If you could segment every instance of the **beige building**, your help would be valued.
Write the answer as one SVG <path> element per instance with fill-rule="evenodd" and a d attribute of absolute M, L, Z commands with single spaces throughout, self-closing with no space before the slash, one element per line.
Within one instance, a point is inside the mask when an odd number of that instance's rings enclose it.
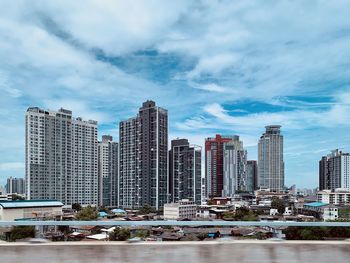
<path fill-rule="evenodd" d="M 176 203 L 172 203 L 166 204 L 164 206 L 164 219 L 175 220 L 177 219 L 194 218 L 196 217 L 197 210 L 197 206 L 196 203 L 187 199 L 182 199 L 182 200 Z"/>
<path fill-rule="evenodd" d="M 47 200 L 41 200 L 37 201 L 31 200 L 22 200 L 20 201 L 0 201 L 0 221 L 15 221 L 20 220 L 43 219 L 61 219 L 63 203 L 59 201 Z"/>

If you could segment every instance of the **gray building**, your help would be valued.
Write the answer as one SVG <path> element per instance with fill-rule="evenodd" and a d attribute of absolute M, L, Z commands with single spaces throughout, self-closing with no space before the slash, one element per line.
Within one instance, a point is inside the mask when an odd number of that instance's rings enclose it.
<path fill-rule="evenodd" d="M 6 189 L 6 193 L 9 194 L 18 194 L 22 195 L 25 194 L 25 182 L 24 178 L 18 178 L 10 177 L 8 178 L 7 179 L 7 183 L 5 187 Z"/>
<path fill-rule="evenodd" d="M 113 137 L 109 135 L 102 135 L 102 141 L 98 141 L 98 166 L 99 188 L 99 205 L 102 206 L 113 207 L 118 206 L 118 143 L 113 141 Z"/>
<path fill-rule="evenodd" d="M 98 178 L 97 145 L 97 122 L 92 120 L 84 121 L 80 118 L 73 118 L 70 110 L 61 109 L 58 111 L 48 111 L 36 107 L 32 107 L 27 110 L 25 117 L 26 137 L 25 159 L 26 167 L 26 194 L 28 199 L 42 200 L 53 199 L 62 201 L 65 205 L 70 205 L 74 203 L 98 205 Z"/>
<path fill-rule="evenodd" d="M 224 177 L 223 190 L 222 196 L 226 197 L 231 196 L 235 194 L 240 191 L 246 191 L 247 181 L 247 175 L 246 171 L 247 161 L 247 151 L 243 147 L 243 142 L 239 140 L 239 136 L 235 135 L 236 136 L 232 136 L 232 140 L 224 143 L 223 150 L 223 173 Z"/>
<path fill-rule="evenodd" d="M 247 163 L 247 170 L 246 168 L 247 180 L 246 189 L 248 192 L 252 192 L 257 189 L 258 182 L 257 184 L 258 176 L 258 174 L 257 161 L 253 160 L 248 160 Z"/>
<path fill-rule="evenodd" d="M 176 139 L 171 141 L 171 148 L 169 152 L 169 194 L 170 202 L 178 202 L 183 199 L 187 199 L 196 203 L 197 204 L 201 204 L 201 193 L 202 189 L 201 174 L 201 147 L 194 145 L 190 145 L 187 139 Z"/>
<path fill-rule="evenodd" d="M 283 149 L 283 137 L 280 131 L 281 125 L 271 125 L 265 127 L 266 131 L 260 138 L 258 145 L 258 187 L 262 188 L 269 189 L 274 192 L 282 192 L 284 189 L 284 178 L 285 180 L 284 172 Z"/>
<path fill-rule="evenodd" d="M 147 101 L 143 103 L 136 117 L 120 122 L 120 157 L 119 180 L 119 206 L 126 208 L 139 208 L 147 204 L 157 209 L 161 208 L 167 202 L 168 176 L 167 172 L 168 160 L 168 114 L 166 110 L 157 106 L 154 101 Z"/>
<path fill-rule="evenodd" d="M 337 149 L 333 151 L 332 150 L 331 154 L 322 157 L 319 163 L 319 190 L 333 190 L 340 188 L 346 189 L 350 192 L 350 178 L 349 180 L 350 172 L 350 153 L 344 153 Z"/>

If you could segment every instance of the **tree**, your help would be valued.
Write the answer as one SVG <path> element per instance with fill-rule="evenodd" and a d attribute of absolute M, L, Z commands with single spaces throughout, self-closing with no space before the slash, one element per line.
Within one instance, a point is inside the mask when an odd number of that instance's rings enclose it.
<path fill-rule="evenodd" d="M 285 210 L 285 205 L 283 201 L 281 199 L 277 198 L 273 198 L 272 202 L 271 203 L 271 208 L 277 209 L 280 214 L 283 214 Z"/>
<path fill-rule="evenodd" d="M 79 211 L 83 208 L 82 207 L 79 203 L 76 203 L 72 204 L 72 209 L 78 212 Z"/>
<path fill-rule="evenodd" d="M 101 206 L 100 208 L 99 206 L 99 212 L 104 212 L 108 213 L 109 212 L 107 208 L 105 206 Z"/>
<path fill-rule="evenodd" d="M 239 221 L 257 221 L 258 219 L 258 215 L 254 212 L 249 210 L 248 208 L 244 207 L 239 207 L 241 208 L 237 208 L 234 216 L 234 220 Z"/>
<path fill-rule="evenodd" d="M 83 221 L 87 221 L 96 220 L 98 217 L 98 213 L 95 207 L 89 206 L 83 208 L 77 213 L 76 218 L 78 220 Z"/>
<path fill-rule="evenodd" d="M 25 198 L 19 195 L 15 194 L 12 195 L 12 200 L 14 201 L 21 200 L 25 200 Z"/>
<path fill-rule="evenodd" d="M 30 238 L 34 238 L 35 236 L 35 230 L 34 226 L 16 226 L 12 228 L 10 235 L 10 241 L 15 241 L 18 239 Z"/>
<path fill-rule="evenodd" d="M 139 211 L 140 214 L 148 214 L 154 212 L 154 210 L 149 204 L 145 204 Z"/>
<path fill-rule="evenodd" d="M 112 241 L 125 241 L 130 238 L 131 234 L 129 229 L 125 228 L 116 228 L 111 234 L 110 232 L 109 239 Z"/>

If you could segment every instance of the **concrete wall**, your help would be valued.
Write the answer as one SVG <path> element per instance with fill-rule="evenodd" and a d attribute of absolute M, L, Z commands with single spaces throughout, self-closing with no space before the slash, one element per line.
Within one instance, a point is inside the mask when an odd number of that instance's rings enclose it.
<path fill-rule="evenodd" d="M 348 262 L 350 257 L 350 242 L 347 241 L 341 242 L 334 241 L 330 242 L 293 242 L 236 241 L 232 242 L 164 242 L 160 243 L 156 242 L 130 244 L 118 242 L 69 242 L 42 244 L 0 243 L 0 254 L 1 262 L 12 263 L 22 262 L 31 263 L 45 262 L 56 263 L 93 263 L 97 262 L 102 263 L 134 262 L 171 263 L 184 263 L 188 262 L 195 263 L 204 263 L 237 262 L 241 263 L 250 262 L 277 262 L 300 263 L 311 262 L 324 263 Z"/>

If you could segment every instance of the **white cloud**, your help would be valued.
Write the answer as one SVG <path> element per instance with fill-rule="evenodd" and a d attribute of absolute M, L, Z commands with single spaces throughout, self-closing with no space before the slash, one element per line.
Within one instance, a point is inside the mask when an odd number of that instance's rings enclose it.
<path fill-rule="evenodd" d="M 0 171 L 23 171 L 25 166 L 24 163 L 20 162 L 9 162 L 7 163 L 0 163 Z"/>

